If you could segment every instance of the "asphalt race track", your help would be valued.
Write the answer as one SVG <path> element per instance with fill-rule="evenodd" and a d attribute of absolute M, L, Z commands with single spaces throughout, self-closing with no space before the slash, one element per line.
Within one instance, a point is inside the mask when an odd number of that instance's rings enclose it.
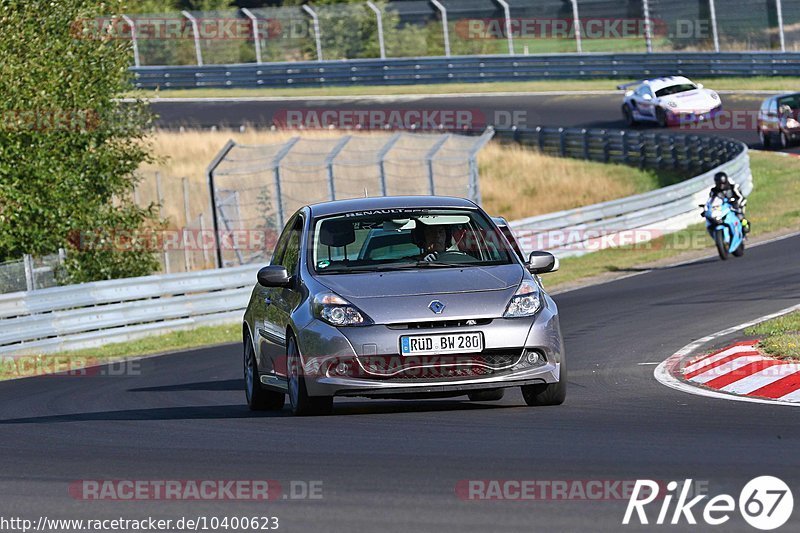
<path fill-rule="evenodd" d="M 410 111 L 460 111 L 469 113 L 477 130 L 488 124 L 506 128 L 515 125 L 519 127 L 554 126 L 622 129 L 626 127 L 621 114 L 622 93 L 612 94 L 523 95 L 503 94 L 468 95 L 454 98 L 444 96 L 409 96 L 383 97 L 378 100 L 359 98 L 311 99 L 289 99 L 191 100 L 182 101 L 154 100 L 151 107 L 160 117 L 156 125 L 167 128 L 192 127 L 208 128 L 213 126 L 235 128 L 242 126 L 269 127 L 285 118 L 289 112 L 295 112 L 305 120 L 311 116 L 320 116 L 323 111 L 345 111 L 368 110 L 386 112 L 390 110 Z M 654 131 L 672 131 L 726 136 L 746 142 L 751 148 L 762 148 L 756 130 L 756 115 L 760 104 L 766 94 L 736 94 L 722 93 L 724 113 L 713 121 L 700 125 L 686 125 L 665 130 L 649 125 L 639 125 L 636 129 Z M 789 152 L 800 153 L 800 147 L 792 147 Z"/>
<path fill-rule="evenodd" d="M 216 347 L 143 360 L 135 376 L 47 377 L 0 383 L 0 448 L 3 458 L 0 485 L 7 509 L 17 516 L 63 518 L 277 515 L 284 531 L 477 531 L 614 531 L 662 529 L 666 526 L 621 527 L 626 501 L 461 501 L 454 490 L 461 479 L 622 480 L 645 478 L 667 481 L 691 478 L 708 483 L 709 493 L 737 495 L 749 478 L 774 474 L 796 488 L 800 480 L 800 409 L 704 398 L 666 388 L 653 379 L 653 365 L 699 337 L 790 306 L 800 300 L 800 236 L 749 249 L 744 257 L 723 262 L 714 259 L 653 271 L 557 296 L 568 355 L 570 392 L 563 407 L 526 408 L 517 389 L 500 402 L 337 400 L 333 417 L 293 419 L 286 410 L 277 414 L 253 414 L 245 408 L 239 346 Z M 87 479 L 273 479 L 288 487 L 290 480 L 322 481 L 322 500 L 249 502 L 82 501 L 69 495 L 70 482 Z M 754 531 L 734 512 L 729 523 L 715 528 L 681 525 L 670 530 Z M 661 503 L 647 509 L 653 522 Z"/>

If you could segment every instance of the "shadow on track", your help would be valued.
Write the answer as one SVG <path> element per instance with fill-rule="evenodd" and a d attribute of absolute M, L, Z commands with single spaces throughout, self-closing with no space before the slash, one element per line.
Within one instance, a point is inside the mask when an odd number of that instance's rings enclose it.
<path fill-rule="evenodd" d="M 25 424 L 46 424 L 70 422 L 101 421 L 147 421 L 170 420 L 195 420 L 292 417 L 287 407 L 280 411 L 250 411 L 243 403 L 234 405 L 195 406 L 121 410 L 39 416 L 0 420 L 0 425 Z M 519 405 L 486 404 L 463 401 L 415 401 L 358 402 L 336 403 L 333 414 L 325 417 L 358 415 L 447 411 L 458 411 L 523 407 Z"/>
<path fill-rule="evenodd" d="M 128 389 L 128 392 L 150 392 L 173 391 L 239 391 L 243 390 L 243 379 L 235 379 L 189 383 Z"/>

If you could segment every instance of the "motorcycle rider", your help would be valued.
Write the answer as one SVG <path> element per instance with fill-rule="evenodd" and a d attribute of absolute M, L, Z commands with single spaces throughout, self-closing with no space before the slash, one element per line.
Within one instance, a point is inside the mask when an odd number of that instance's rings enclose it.
<path fill-rule="evenodd" d="M 714 177 L 714 186 L 710 191 L 709 197 L 719 196 L 728 200 L 732 208 L 742 223 L 743 233 L 746 234 L 750 232 L 750 226 L 749 222 L 745 217 L 744 212 L 747 201 L 737 184 L 730 181 L 725 172 L 717 172 Z"/>

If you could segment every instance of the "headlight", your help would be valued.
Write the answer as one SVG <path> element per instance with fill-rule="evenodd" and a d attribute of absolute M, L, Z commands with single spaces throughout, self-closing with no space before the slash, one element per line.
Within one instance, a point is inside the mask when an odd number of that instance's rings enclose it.
<path fill-rule="evenodd" d="M 675 108 L 677 107 L 677 103 L 674 101 L 668 101 L 667 100 L 666 105 L 671 108 Z"/>
<path fill-rule="evenodd" d="M 715 100 L 719 100 L 719 97 L 717 93 L 711 92 L 710 94 L 711 98 Z"/>
<path fill-rule="evenodd" d="M 334 293 L 325 293 L 316 296 L 313 302 L 314 314 L 323 321 L 334 326 L 359 326 L 368 325 L 373 322 L 357 308 L 345 299 Z"/>
<path fill-rule="evenodd" d="M 788 118 L 786 122 L 786 127 L 789 128 L 800 128 L 800 122 L 793 118 Z"/>
<path fill-rule="evenodd" d="M 524 280 L 520 285 L 514 296 L 511 299 L 504 314 L 505 318 L 525 317 L 534 315 L 541 308 L 541 302 L 539 289 L 535 282 Z"/>

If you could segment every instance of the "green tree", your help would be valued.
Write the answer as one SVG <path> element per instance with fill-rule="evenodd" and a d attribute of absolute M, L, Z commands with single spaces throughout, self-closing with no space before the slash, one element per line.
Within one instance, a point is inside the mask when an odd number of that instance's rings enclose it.
<path fill-rule="evenodd" d="M 130 90 L 129 67 L 131 54 L 129 41 L 104 37 L 86 21 L 125 12 L 121 3 L 84 0 L 53 0 L 46 5 L 26 0 L 5 0 L 0 7 L 0 95 L 0 109 L 0 259 L 18 258 L 24 253 L 41 255 L 55 252 L 60 247 L 67 247 L 69 280 L 75 282 L 150 274 L 158 265 L 150 250 L 134 246 L 132 250 L 118 250 L 111 237 L 125 235 L 125 242 L 136 241 L 135 233 L 157 223 L 152 209 L 141 209 L 133 203 L 130 192 L 135 182 L 135 171 L 148 157 L 149 146 L 146 136 L 152 119 L 143 100 L 122 102 L 117 99 Z M 84 246 L 88 241 L 101 246 Z"/>

